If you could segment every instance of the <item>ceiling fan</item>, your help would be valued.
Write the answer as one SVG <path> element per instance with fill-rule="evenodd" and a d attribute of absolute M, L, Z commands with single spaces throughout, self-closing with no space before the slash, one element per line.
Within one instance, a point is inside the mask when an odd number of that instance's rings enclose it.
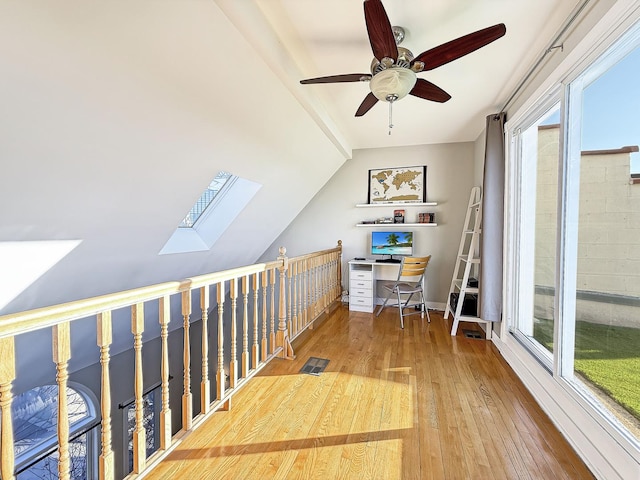
<path fill-rule="evenodd" d="M 400 27 L 392 27 L 381 0 L 364 0 L 365 21 L 374 58 L 371 64 L 371 73 L 358 73 L 327 76 L 301 80 L 300 84 L 334 83 L 369 81 L 371 91 L 365 98 L 356 112 L 355 117 L 363 116 L 379 101 L 386 101 L 390 103 L 390 129 L 391 127 L 391 107 L 394 101 L 401 99 L 408 94 L 428 100 L 442 103 L 448 101 L 451 97 L 447 92 L 429 81 L 416 78 L 417 73 L 434 69 L 470 53 L 502 37 L 506 32 L 505 24 L 498 24 L 466 35 L 423 52 L 416 57 L 407 49 L 399 46 L 404 37 L 404 30 Z"/>

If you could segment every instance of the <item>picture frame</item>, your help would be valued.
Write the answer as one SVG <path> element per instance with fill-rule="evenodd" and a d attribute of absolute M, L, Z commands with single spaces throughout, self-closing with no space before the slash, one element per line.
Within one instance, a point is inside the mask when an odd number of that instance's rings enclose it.
<path fill-rule="evenodd" d="M 389 204 L 422 203 L 426 203 L 426 182 L 427 166 L 394 167 L 377 169 L 370 169 L 368 172 L 368 204 Z"/>

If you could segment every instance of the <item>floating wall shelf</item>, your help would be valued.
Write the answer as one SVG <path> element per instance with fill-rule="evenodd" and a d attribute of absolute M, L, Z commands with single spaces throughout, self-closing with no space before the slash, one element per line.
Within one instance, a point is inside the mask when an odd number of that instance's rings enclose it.
<path fill-rule="evenodd" d="M 418 207 L 437 206 L 438 202 L 424 202 L 418 203 L 410 202 L 408 203 L 386 203 L 364 204 L 356 204 L 355 206 L 359 208 L 379 208 L 400 209 L 404 209 L 408 207 Z M 436 227 L 438 223 L 358 223 L 355 227 L 396 228 L 401 226 L 408 227 Z"/>
<path fill-rule="evenodd" d="M 365 223 L 358 223 L 355 227 L 364 227 L 387 228 L 391 228 L 412 227 L 435 227 L 439 224 L 435 223 Z"/>
<path fill-rule="evenodd" d="M 356 207 L 361 208 L 381 207 L 394 208 L 418 207 L 431 206 L 436 206 L 439 204 L 436 202 L 427 202 L 425 203 L 389 203 L 367 204 L 356 204 Z"/>

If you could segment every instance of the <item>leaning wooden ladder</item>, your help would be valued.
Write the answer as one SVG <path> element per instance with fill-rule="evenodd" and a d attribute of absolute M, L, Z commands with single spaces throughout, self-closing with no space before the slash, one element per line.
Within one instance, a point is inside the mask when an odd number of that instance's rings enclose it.
<path fill-rule="evenodd" d="M 477 275 L 480 267 L 480 241 L 482 218 L 482 196 L 480 187 L 473 187 L 470 196 L 461 239 L 453 275 L 449 291 L 444 318 L 448 318 L 449 313 L 453 313 L 453 321 L 451 335 L 455 336 L 460 321 L 467 322 L 486 323 L 486 337 L 490 338 L 490 322 L 484 321 L 479 316 L 463 315 L 463 305 L 468 294 L 479 294 L 478 285 L 470 286 L 469 282 L 472 274 Z M 457 294 L 458 298 L 455 308 L 452 307 L 453 294 Z"/>

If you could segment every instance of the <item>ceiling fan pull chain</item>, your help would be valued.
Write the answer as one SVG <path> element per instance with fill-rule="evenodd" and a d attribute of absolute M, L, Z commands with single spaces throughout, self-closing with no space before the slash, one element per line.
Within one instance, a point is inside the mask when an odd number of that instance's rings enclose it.
<path fill-rule="evenodd" d="M 392 115 L 392 106 L 394 102 L 395 98 L 396 99 L 394 95 L 389 95 L 387 98 L 389 102 L 389 130 L 388 135 L 391 135 L 391 129 L 393 128 Z"/>

